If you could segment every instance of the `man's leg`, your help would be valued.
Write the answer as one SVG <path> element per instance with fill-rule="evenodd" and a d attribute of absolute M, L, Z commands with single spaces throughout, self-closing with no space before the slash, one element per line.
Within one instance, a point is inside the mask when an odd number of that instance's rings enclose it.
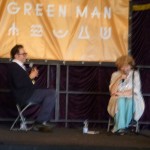
<path fill-rule="evenodd" d="M 40 104 L 41 106 L 40 111 L 36 120 L 36 121 L 40 123 L 49 121 L 51 118 L 52 112 L 54 109 L 56 97 L 56 92 L 54 90 L 44 89 L 38 89 L 36 90 L 35 90 L 32 96 L 28 101 L 28 102 L 32 102 L 36 104 Z"/>

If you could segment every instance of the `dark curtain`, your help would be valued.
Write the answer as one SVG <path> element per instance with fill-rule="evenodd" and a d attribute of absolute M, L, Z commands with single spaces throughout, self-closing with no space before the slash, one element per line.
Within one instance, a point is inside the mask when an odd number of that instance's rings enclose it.
<path fill-rule="evenodd" d="M 66 106 L 66 93 L 66 74 L 67 66 L 61 66 L 60 77 L 60 84 L 59 115 L 59 119 L 65 119 L 67 116 L 67 119 L 72 120 L 88 119 L 91 120 L 99 120 L 99 121 L 108 119 L 107 107 L 108 103 L 110 97 L 108 88 L 112 72 L 113 72 L 117 69 L 113 67 L 89 66 L 69 66 L 69 74 L 68 91 L 77 92 L 79 93 L 68 93 L 68 106 Z M 0 118 L 10 118 L 16 116 L 16 111 L 15 104 L 13 98 L 10 93 L 7 89 L 9 89 L 7 68 L 7 64 L 0 64 L 0 83 L 1 89 L 6 90 L 5 92 L 0 91 Z M 36 81 L 36 85 L 35 83 L 36 88 L 47 88 L 47 84 L 48 84 L 50 89 L 56 89 L 56 66 L 50 66 L 49 73 L 49 84 L 47 81 L 47 65 L 38 65 L 38 69 L 40 70 L 40 74 Z M 142 82 L 142 89 L 143 93 L 148 93 L 150 89 L 149 84 L 150 83 L 145 81 L 150 79 L 149 74 L 150 70 L 145 71 L 145 70 L 140 70 Z M 146 105 L 146 110 L 141 120 L 144 121 L 150 121 L 149 114 L 150 99 L 147 95 L 144 98 Z M 37 114 L 40 107 L 37 106 L 32 108 L 26 113 L 34 119 Z M 68 113 L 66 115 L 66 108 L 68 109 Z M 91 91 L 93 93 L 87 93 Z M 85 94 L 81 92 L 86 92 Z"/>
<path fill-rule="evenodd" d="M 150 114 L 149 116 L 150 110 L 150 97 L 148 96 L 150 93 L 150 75 L 149 77 L 150 71 L 150 9 L 144 9 L 140 11 L 136 10 L 136 11 L 133 9 L 135 5 L 141 7 L 142 9 L 142 5 L 149 4 L 150 4 L 150 1 L 148 0 L 133 0 L 132 3 L 132 7 L 131 9 L 132 13 L 131 36 L 131 53 L 135 59 L 137 65 L 145 67 L 140 69 L 141 79 L 142 87 L 142 91 L 145 96 L 144 95 L 145 104 L 146 108 L 143 117 L 140 119 L 143 121 L 150 121 Z"/>
<path fill-rule="evenodd" d="M 150 8 L 149 10 L 137 11 L 132 10 L 132 17 L 131 32 L 132 36 L 131 41 L 131 46 L 132 54 L 134 57 L 136 61 L 136 64 L 139 65 L 150 66 Z M 140 0 L 142 1 L 138 0 L 140 1 L 135 1 L 133 5 L 133 6 L 135 5 L 144 4 L 147 2 Z M 150 5 L 150 2 L 149 3 Z"/>
<path fill-rule="evenodd" d="M 69 76 L 68 91 L 79 92 L 86 92 L 86 94 L 79 93 L 75 94 L 68 94 L 68 114 L 66 114 L 66 94 L 60 94 L 59 105 L 60 108 L 59 113 L 59 119 L 65 119 L 66 115 L 68 119 L 72 120 L 73 119 L 82 119 L 101 120 L 105 120 L 108 118 L 107 107 L 108 102 L 109 98 L 108 86 L 109 84 L 111 75 L 115 68 L 108 67 L 84 66 L 70 66 L 69 69 Z M 15 100 L 13 98 L 9 90 L 8 74 L 7 67 L 8 64 L 2 64 L 1 62 L 0 67 L 0 90 L 1 88 L 0 97 L 0 117 L 3 118 L 10 118 L 16 116 Z M 47 66 L 45 65 L 37 65 L 37 66 L 39 70 L 39 76 L 36 80 L 36 85 L 35 83 L 36 88 L 47 88 L 47 86 L 51 89 L 56 89 L 56 66 L 50 66 L 49 73 L 49 82 L 47 82 Z M 60 69 L 61 69 L 60 74 L 60 92 L 65 92 L 66 90 L 66 66 L 61 66 Z M 34 118 L 38 112 L 39 108 L 40 107 L 34 107 L 29 110 L 28 114 L 31 115 L 31 118 Z M 93 93 L 87 93 L 89 92 L 95 92 Z"/>

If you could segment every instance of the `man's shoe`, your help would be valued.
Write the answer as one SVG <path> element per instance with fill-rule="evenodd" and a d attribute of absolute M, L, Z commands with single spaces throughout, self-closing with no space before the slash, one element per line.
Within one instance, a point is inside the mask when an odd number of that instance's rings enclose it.
<path fill-rule="evenodd" d="M 54 128 L 56 125 L 52 123 L 48 122 L 43 122 L 42 125 L 50 128 Z"/>
<path fill-rule="evenodd" d="M 47 132 L 52 132 L 52 127 L 43 125 L 44 124 L 38 124 L 40 123 L 33 125 L 32 130 L 34 131 Z"/>
<path fill-rule="evenodd" d="M 39 127 L 34 125 L 33 124 L 32 130 L 35 131 L 39 131 Z"/>
<path fill-rule="evenodd" d="M 40 127 L 39 130 L 41 132 L 52 132 L 52 128 L 51 128 L 47 126 L 42 126 L 44 127 Z"/>

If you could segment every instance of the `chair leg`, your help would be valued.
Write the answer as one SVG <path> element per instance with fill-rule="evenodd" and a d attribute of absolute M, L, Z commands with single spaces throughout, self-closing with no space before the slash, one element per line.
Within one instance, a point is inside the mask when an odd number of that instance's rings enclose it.
<path fill-rule="evenodd" d="M 32 129 L 27 127 L 27 123 L 23 115 L 23 112 L 31 105 L 33 104 L 29 104 L 26 106 L 21 110 L 18 104 L 16 106 L 19 114 L 12 125 L 10 129 L 11 130 L 15 130 L 14 128 L 14 127 L 19 119 L 19 117 L 21 122 L 20 123 L 20 128 L 16 129 L 17 130 L 29 131 L 28 130 Z"/>
<path fill-rule="evenodd" d="M 14 130 L 13 129 L 15 125 L 19 119 L 20 115 L 19 117 L 19 114 L 13 123 L 10 129 L 10 130 Z"/>
<path fill-rule="evenodd" d="M 107 132 L 111 131 L 110 130 L 110 127 L 114 125 L 114 121 L 112 117 L 109 117 L 108 123 Z"/>
<path fill-rule="evenodd" d="M 108 124 L 107 131 L 108 133 L 110 129 L 110 125 L 111 121 L 109 117 Z"/>
<path fill-rule="evenodd" d="M 140 132 L 139 131 L 139 124 L 137 120 L 136 127 L 136 133 Z"/>

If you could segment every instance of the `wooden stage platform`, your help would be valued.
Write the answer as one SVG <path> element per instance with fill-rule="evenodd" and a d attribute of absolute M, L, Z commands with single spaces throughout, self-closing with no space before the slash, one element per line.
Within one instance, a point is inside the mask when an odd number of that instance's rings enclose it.
<path fill-rule="evenodd" d="M 100 133 L 96 135 L 87 135 L 82 133 L 82 129 L 80 128 L 73 129 L 69 128 L 59 127 L 54 128 L 53 132 L 51 133 L 46 133 L 31 131 L 26 132 L 20 131 L 9 131 L 9 127 L 2 125 L 4 126 L 0 126 L 0 149 L 5 150 L 60 150 L 92 150 L 121 150 L 119 149 L 126 150 L 130 149 L 135 150 L 149 150 L 150 148 L 150 138 L 140 135 L 130 134 L 122 136 L 112 135 L 114 134 L 107 133 L 105 129 L 97 129 L 101 132 Z"/>

